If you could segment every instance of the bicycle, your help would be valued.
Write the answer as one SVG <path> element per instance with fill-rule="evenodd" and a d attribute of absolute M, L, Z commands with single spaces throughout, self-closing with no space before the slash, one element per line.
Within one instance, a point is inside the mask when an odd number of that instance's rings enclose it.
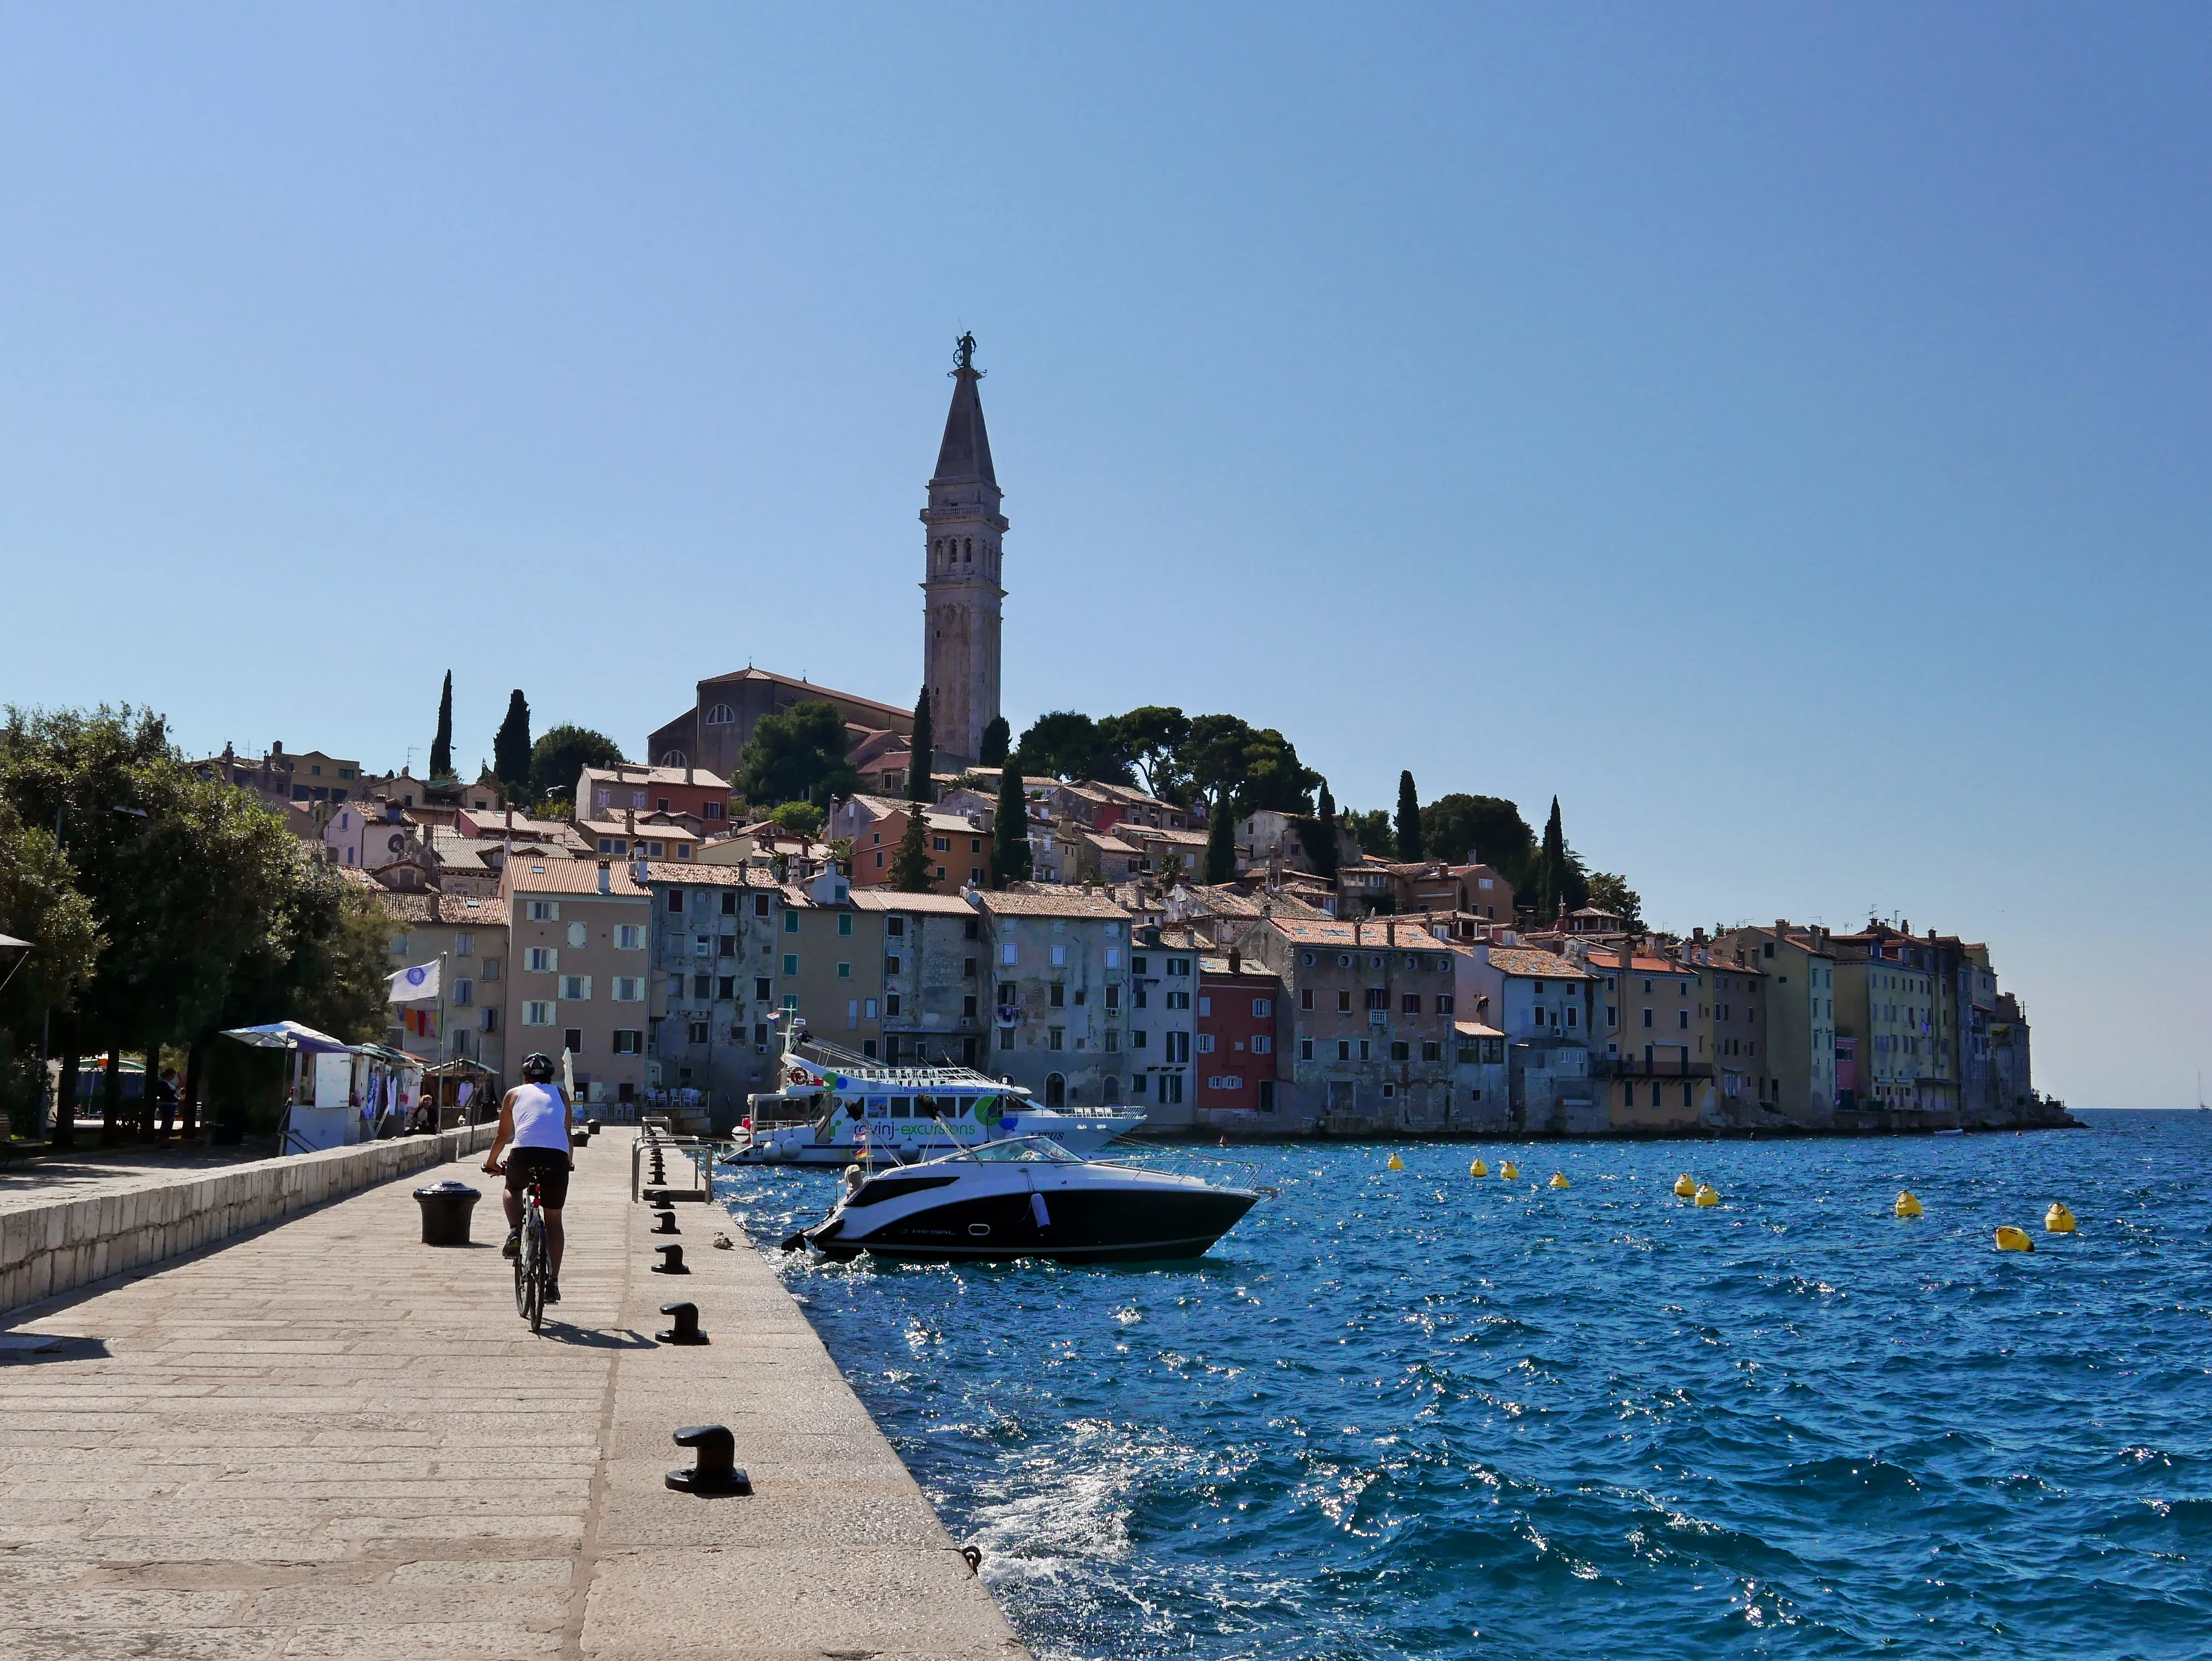
<path fill-rule="evenodd" d="M 538 1179 L 533 1174 L 526 1184 L 521 1196 L 522 1209 L 518 1251 L 514 1261 L 515 1294 L 518 1313 L 529 1323 L 533 1334 L 540 1331 L 546 1300 L 545 1293 L 552 1275 Z"/>

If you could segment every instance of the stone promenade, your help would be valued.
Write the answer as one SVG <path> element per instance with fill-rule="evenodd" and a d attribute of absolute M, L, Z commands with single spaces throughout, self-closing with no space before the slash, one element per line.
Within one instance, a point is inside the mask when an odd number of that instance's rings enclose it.
<path fill-rule="evenodd" d="M 534 1338 L 515 1315 L 494 1179 L 460 1161 L 367 1190 L 224 1246 L 18 1312 L 14 1331 L 67 1340 L 42 1352 L 14 1339 L 0 1358 L 0 1650 L 9 1658 L 580 1657 L 1020 1660 L 1025 1652 L 771 1270 L 714 1207 L 678 1207 L 690 1276 L 651 1274 L 650 1212 L 628 1200 L 628 1133 L 611 1131 L 579 1154 L 562 1302 Z M 668 1491 L 662 1474 L 690 1460 L 669 1440 L 673 1427 L 710 1421 L 731 1427 L 756 1494 L 708 1500 Z M 411 1188 L 452 1174 L 483 1189 L 471 1249 L 422 1247 Z M 709 1347 L 658 1345 L 659 1305 L 680 1297 L 697 1303 Z"/>

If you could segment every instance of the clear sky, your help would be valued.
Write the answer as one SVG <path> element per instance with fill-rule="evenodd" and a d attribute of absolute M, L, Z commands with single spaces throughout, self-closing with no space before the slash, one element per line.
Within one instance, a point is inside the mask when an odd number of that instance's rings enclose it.
<path fill-rule="evenodd" d="M 902 704 L 920 682 L 921 508 L 960 329 L 973 329 L 1006 512 L 1008 714 L 1171 703 L 1280 727 L 1347 806 L 1387 805 L 1397 779 L 1511 797 L 1538 825 L 1553 794 L 1592 866 L 1626 872 L 1661 925 L 1887 916 L 1987 941 L 2035 1024 L 2038 1082 L 2084 1106 L 2182 1105 L 2212 1056 L 2206 768 L 2212 13 L 2150 7 L 629 7 L 15 8 L 0 18 L 0 700 L 152 704 L 192 749 L 324 748 L 383 767 L 426 757 L 441 674 L 455 671 L 458 761 L 472 769 L 518 684 L 544 726 L 577 719 L 637 750 L 702 676 L 755 662 Z"/>

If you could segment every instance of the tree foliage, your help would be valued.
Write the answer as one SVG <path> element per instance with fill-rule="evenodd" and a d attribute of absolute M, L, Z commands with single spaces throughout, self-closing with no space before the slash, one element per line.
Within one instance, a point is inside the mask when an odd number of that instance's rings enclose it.
<path fill-rule="evenodd" d="M 976 764 L 980 767 L 998 767 L 1005 763 L 1011 749 L 1011 729 L 1006 717 L 995 716 L 985 725 L 979 740 L 979 753 Z"/>
<path fill-rule="evenodd" d="M 1207 841 L 1204 858 L 1202 881 L 1209 886 L 1227 882 L 1236 875 L 1235 814 L 1230 797 L 1225 792 L 1217 795 L 1211 813 Z"/>
<path fill-rule="evenodd" d="M 507 712 L 495 737 L 493 770 L 509 803 L 527 795 L 532 785 L 532 748 L 530 732 L 530 708 L 521 688 L 512 690 Z"/>
<path fill-rule="evenodd" d="M 934 799 L 933 770 L 934 761 L 933 728 L 928 688 L 921 688 L 915 707 L 908 792 L 910 801 L 925 804 Z"/>
<path fill-rule="evenodd" d="M 1030 879 L 1034 866 L 1028 836 L 1028 812 L 1022 772 L 1023 757 L 1009 755 L 1002 770 L 999 802 L 994 817 L 994 887 L 1004 888 L 1008 882 Z"/>
<path fill-rule="evenodd" d="M 90 900 L 77 888 L 75 871 L 48 826 L 27 825 L 9 797 L 0 793 L 0 932 L 29 943 L 28 953 L 0 952 L 0 1034 L 27 1034 L 40 1025 L 48 1009 L 70 1009 L 76 989 L 90 977 L 106 942 Z M 10 1046 L 0 1037 L 0 1065 Z"/>
<path fill-rule="evenodd" d="M 827 700 L 812 700 L 761 717 L 739 754 L 737 787 L 747 802 L 756 807 L 805 800 L 825 807 L 830 797 L 851 795 L 859 788 L 859 777 L 846 761 L 849 737 L 842 712 Z"/>
<path fill-rule="evenodd" d="M 1191 723 L 1179 708 L 1147 705 L 1119 716 L 1103 718 L 1097 724 L 1103 739 L 1133 772 L 1148 794 L 1170 800 L 1165 792 L 1176 787 L 1178 756 L 1189 740 Z"/>
<path fill-rule="evenodd" d="M 1346 827 L 1363 854 L 1380 852 L 1395 846 L 1395 834 L 1389 813 L 1386 809 L 1376 809 L 1364 812 L 1350 811 L 1343 815 Z"/>
<path fill-rule="evenodd" d="M 818 834 L 826 821 L 826 812 L 823 808 L 800 798 L 779 803 L 766 815 L 767 820 L 790 834 L 811 839 Z"/>
<path fill-rule="evenodd" d="M 568 799 L 579 809 L 587 809 L 588 803 L 574 803 L 573 793 L 584 767 L 608 767 L 625 760 L 618 745 L 606 735 L 574 724 L 561 724 L 550 729 L 532 746 L 529 779 L 531 791 L 540 802 L 548 798 Z"/>
<path fill-rule="evenodd" d="M 1492 797 L 1451 792 L 1421 809 L 1423 844 L 1431 856 L 1454 864 L 1468 863 L 1472 856 L 1496 870 L 1523 894 L 1534 878 L 1537 851 L 1536 837 L 1511 801 Z"/>
<path fill-rule="evenodd" d="M 1424 842 L 1418 794 L 1413 778 L 1409 770 L 1402 770 L 1400 779 L 1395 829 L 1397 859 L 1405 863 L 1418 862 L 1423 858 Z"/>
<path fill-rule="evenodd" d="M 452 756 L 453 737 L 453 675 L 449 670 L 445 673 L 434 736 L 429 755 L 428 775 L 433 780 L 453 776 Z"/>
<path fill-rule="evenodd" d="M 1587 876 L 1587 896 L 1584 903 L 1622 917 L 1626 928 L 1632 932 L 1642 932 L 1645 927 L 1640 895 L 1629 887 L 1625 876 L 1612 873 L 1593 872 Z"/>
<path fill-rule="evenodd" d="M 1562 912 L 1577 909 L 1587 903 L 1587 881 L 1581 864 L 1566 844 L 1559 800 L 1554 796 L 1537 859 L 1532 893 L 1537 925 L 1548 927 Z"/>
<path fill-rule="evenodd" d="M 1116 783 L 1130 783 L 1129 767 L 1103 725 L 1085 714 L 1061 710 L 1041 716 L 1023 735 L 1018 749 L 1024 765 L 1032 774 L 1070 780 L 1094 779 Z"/>
<path fill-rule="evenodd" d="M 890 884 L 896 892 L 921 893 L 932 891 L 935 867 L 927 842 L 926 815 L 917 803 L 908 812 L 907 824 L 890 865 Z"/>

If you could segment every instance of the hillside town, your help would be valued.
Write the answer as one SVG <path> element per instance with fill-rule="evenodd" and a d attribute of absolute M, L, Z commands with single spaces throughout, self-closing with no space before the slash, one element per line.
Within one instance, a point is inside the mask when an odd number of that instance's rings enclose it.
<path fill-rule="evenodd" d="M 605 753 L 532 789 L 511 765 L 465 785 L 451 767 L 451 677 L 428 777 L 381 773 L 325 750 L 222 753 L 196 766 L 281 811 L 304 849 L 373 899 L 389 924 L 391 966 L 441 965 L 435 1007 L 394 1006 L 389 1045 L 495 1088 L 527 1051 L 565 1052 L 580 1094 L 612 1109 L 650 1100 L 726 1130 L 775 1079 L 781 1016 L 801 1015 L 814 1035 L 887 1064 L 955 1062 L 1013 1082 L 1049 1106 L 1141 1106 L 1150 1131 L 1206 1136 L 1626 1135 L 1922 1130 L 2056 1122 L 2063 1113 L 2032 1088 L 2028 1021 L 1982 943 L 1877 919 L 1849 932 L 1782 918 L 1668 934 L 1646 929 L 1624 883 L 1569 883 L 1555 803 L 1543 860 L 1480 846 L 1419 849 L 1420 810 L 1406 777 L 1395 846 L 1376 847 L 1376 821 L 1338 813 L 1279 742 L 1254 769 L 1173 791 L 1081 773 L 1092 723 L 1054 714 L 1011 749 L 999 690 L 1005 516 L 967 336 L 936 465 L 927 488 L 923 694 L 913 709 L 750 666 L 696 681 L 690 706 L 646 737 L 643 764 Z M 530 748 L 520 691 L 500 744 Z"/>

